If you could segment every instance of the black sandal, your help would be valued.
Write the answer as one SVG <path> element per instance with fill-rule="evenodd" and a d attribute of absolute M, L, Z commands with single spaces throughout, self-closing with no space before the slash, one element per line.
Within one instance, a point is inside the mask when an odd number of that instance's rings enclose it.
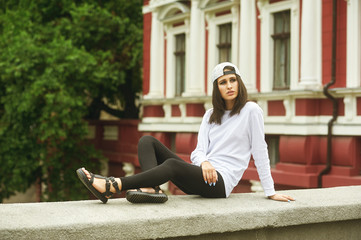
<path fill-rule="evenodd" d="M 78 176 L 81 181 L 88 189 L 94 195 L 104 203 L 107 203 L 108 199 L 114 194 L 110 191 L 110 181 L 116 191 L 116 193 L 121 193 L 118 184 L 115 180 L 114 177 L 105 177 L 98 175 L 92 174 L 94 173 L 89 172 L 91 179 L 89 180 L 86 175 L 80 167 L 76 172 Z M 106 191 L 102 193 L 101 193 L 95 189 L 92 185 L 94 181 L 94 178 L 105 179 L 106 183 L 105 182 L 106 187 Z"/>
<path fill-rule="evenodd" d="M 167 201 L 168 200 L 168 196 L 164 193 L 160 193 L 160 189 L 161 190 L 159 186 L 155 187 L 152 188 L 155 190 L 155 193 L 150 193 L 144 192 L 140 189 L 135 189 L 138 191 L 128 191 L 126 194 L 126 198 L 129 202 L 134 203 L 163 203 Z"/>

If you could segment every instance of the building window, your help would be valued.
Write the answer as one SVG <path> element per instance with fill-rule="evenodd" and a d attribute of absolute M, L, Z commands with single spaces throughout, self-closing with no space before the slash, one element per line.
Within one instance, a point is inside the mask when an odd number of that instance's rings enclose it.
<path fill-rule="evenodd" d="M 271 167 L 275 167 L 276 165 L 279 161 L 279 141 L 280 137 L 276 135 L 266 135 L 265 139 L 268 146 L 268 151 L 270 162 Z"/>
<path fill-rule="evenodd" d="M 176 45 L 174 54 L 175 56 L 175 96 L 181 96 L 185 89 L 185 33 L 181 34 L 175 35 L 175 45 Z"/>
<path fill-rule="evenodd" d="M 272 37 L 274 41 L 274 75 L 273 90 L 282 90 L 290 88 L 290 11 L 288 10 L 286 11 L 278 12 L 273 14 L 274 16 L 274 33 Z"/>
<path fill-rule="evenodd" d="M 225 24 L 219 25 L 219 41 L 217 45 L 219 54 L 219 62 L 222 62 L 231 61 L 231 50 L 232 30 L 232 24 L 230 23 Z"/>

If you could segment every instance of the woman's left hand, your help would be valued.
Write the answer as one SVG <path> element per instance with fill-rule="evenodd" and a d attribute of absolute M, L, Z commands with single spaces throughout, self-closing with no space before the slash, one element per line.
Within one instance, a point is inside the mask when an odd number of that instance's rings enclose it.
<path fill-rule="evenodd" d="M 268 198 L 273 200 L 280 201 L 291 202 L 289 201 L 294 201 L 296 200 L 292 197 L 287 195 L 281 194 L 277 194 L 277 193 L 271 196 L 268 196 Z"/>

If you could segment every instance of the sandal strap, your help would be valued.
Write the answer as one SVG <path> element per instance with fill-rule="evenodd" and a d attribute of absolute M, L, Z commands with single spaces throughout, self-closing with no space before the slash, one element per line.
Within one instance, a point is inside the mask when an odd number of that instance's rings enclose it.
<path fill-rule="evenodd" d="M 106 179 L 106 177 L 100 175 L 94 174 L 93 174 L 95 178 L 104 179 Z"/>
<path fill-rule="evenodd" d="M 105 179 L 106 183 L 105 182 L 106 187 L 106 191 L 102 193 L 101 194 L 106 197 L 110 197 L 114 194 L 110 191 L 110 184 L 112 184 L 118 194 L 121 193 L 121 189 L 120 191 L 119 186 L 114 177 L 106 177 L 89 172 L 91 179 L 89 180 L 90 184 L 93 184 L 94 180 L 94 178 L 103 179 Z"/>
<path fill-rule="evenodd" d="M 154 189 L 156 194 L 158 194 L 160 191 L 161 190 L 159 186 L 154 187 L 152 188 Z"/>
<path fill-rule="evenodd" d="M 114 194 L 111 192 L 110 191 L 110 183 L 109 178 L 105 178 L 106 184 L 105 182 L 106 186 L 106 191 L 104 192 L 105 196 L 110 197 Z"/>
<path fill-rule="evenodd" d="M 94 180 L 94 174 L 90 172 L 89 173 L 91 177 L 90 181 L 89 179 L 90 184 L 93 184 Z"/>
<path fill-rule="evenodd" d="M 105 177 L 100 175 L 94 174 L 90 172 L 89 173 L 91 177 L 91 179 L 89 181 L 92 185 L 94 181 L 94 178 L 105 179 L 107 178 Z"/>
<path fill-rule="evenodd" d="M 109 178 L 112 183 L 112 184 L 116 191 L 116 193 L 120 194 L 121 193 L 121 189 L 120 191 L 119 186 L 114 177 L 109 177 Z"/>

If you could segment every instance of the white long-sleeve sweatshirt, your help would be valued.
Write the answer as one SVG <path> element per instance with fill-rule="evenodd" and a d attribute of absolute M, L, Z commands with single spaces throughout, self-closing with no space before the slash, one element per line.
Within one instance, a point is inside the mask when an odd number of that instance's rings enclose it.
<path fill-rule="evenodd" d="M 198 135 L 198 141 L 196 149 L 191 153 L 191 160 L 194 165 L 200 166 L 202 162 L 209 161 L 213 166 L 221 175 L 224 181 L 226 194 L 227 198 L 238 183 L 242 177 L 249 164 L 250 159 L 252 154 L 260 180 L 266 196 L 270 196 L 275 194 L 274 185 L 270 170 L 270 163 L 268 155 L 267 145 L 265 141 L 264 128 L 264 123 L 261 109 L 255 102 L 247 102 L 240 112 L 230 117 L 230 111 L 226 111 L 222 119 L 221 125 L 213 123 L 209 125 L 209 119 L 213 110 L 211 109 L 206 112 L 203 118 Z"/>

